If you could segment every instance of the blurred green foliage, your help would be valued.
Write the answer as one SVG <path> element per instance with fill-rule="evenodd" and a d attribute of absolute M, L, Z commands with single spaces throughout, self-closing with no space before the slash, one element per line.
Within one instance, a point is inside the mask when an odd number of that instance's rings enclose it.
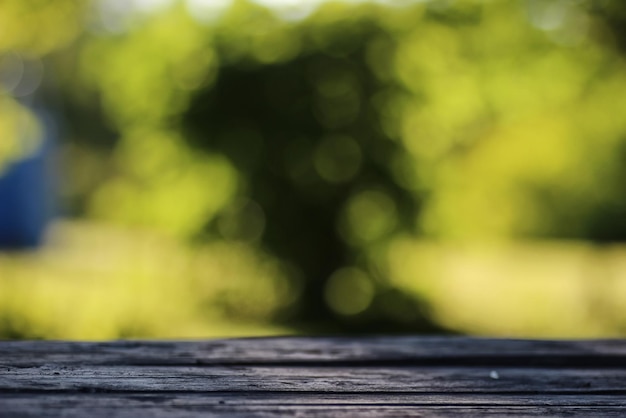
<path fill-rule="evenodd" d="M 188 324 L 201 317 L 279 324 L 302 330 L 390 332 L 395 331 L 443 331 L 442 325 L 462 329 L 470 325 L 431 316 L 427 303 L 438 299 L 419 279 L 429 271 L 406 267 L 417 284 L 409 287 L 400 271 L 411 261 L 397 257 L 393 250 L 410 238 L 489 244 L 522 239 L 575 239 L 606 243 L 626 239 L 626 196 L 621 187 L 626 168 L 626 62 L 623 54 L 625 7 L 618 1 L 595 2 L 552 0 L 406 2 L 402 4 L 326 2 L 309 15 L 292 19 L 254 3 L 235 1 L 227 8 L 198 8 L 199 2 L 176 2 L 152 9 L 120 8 L 117 1 L 67 1 L 53 9 L 50 1 L 3 2 L 0 18 L 13 25 L 23 13 L 29 17 L 26 28 L 0 45 L 0 53 L 12 51 L 40 57 L 55 81 L 54 104 L 68 121 L 61 151 L 64 175 L 63 200 L 71 216 L 120 227 L 156 231 L 179 243 L 183 268 L 145 274 L 134 270 L 132 257 L 106 280 L 147 281 L 163 287 L 176 275 L 184 282 L 170 296 L 175 310 L 189 302 L 177 319 Z M 167 321 L 150 329 L 148 317 L 157 311 L 164 293 L 124 335 L 169 335 Z M 0 123 L 0 132 L 7 132 L 20 119 L 1 107 L 8 127 Z M 223 275 L 215 263 L 223 256 L 234 273 Z M 204 279 L 188 270 L 201 256 Z M 18 145 L 0 143 L 0 157 Z M 121 301 L 120 293 L 109 291 L 109 300 Z M 87 337 L 118 335 L 110 331 Z"/>
<path fill-rule="evenodd" d="M 0 173 L 9 162 L 27 156 L 40 144 L 41 136 L 39 122 L 16 100 L 15 93 L 19 93 L 20 82 L 32 75 L 33 68 L 24 67 L 26 61 L 34 62 L 35 70 L 39 68 L 39 58 L 67 46 L 84 29 L 80 17 L 88 4 L 82 0 L 63 0 L 53 2 L 49 0 L 3 0 L 0 4 L 0 138 Z"/>

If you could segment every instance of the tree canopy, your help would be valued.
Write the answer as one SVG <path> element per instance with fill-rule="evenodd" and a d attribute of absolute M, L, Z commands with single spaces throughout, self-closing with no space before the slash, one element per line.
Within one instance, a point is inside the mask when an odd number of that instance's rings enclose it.
<path fill-rule="evenodd" d="M 626 239 L 626 198 L 620 185 L 626 169 L 626 63 L 622 51 L 619 2 L 584 3 L 553 0 L 407 2 L 398 6 L 382 3 L 326 2 L 308 16 L 291 20 L 255 3 L 236 1 L 227 9 L 190 13 L 189 2 L 177 2 L 158 10 L 128 12 L 118 26 L 104 25 L 97 10 L 80 1 L 62 2 L 4 2 L 3 19 L 14 23 L 28 9 L 28 27 L 0 45 L 0 53 L 19 50 L 43 60 L 56 82 L 54 104 L 68 120 L 63 148 L 66 160 L 64 197 L 68 213 L 81 217 L 156 229 L 191 243 L 225 241 L 276 258 L 298 296 L 278 314 L 287 321 L 337 322 L 349 329 L 434 329 L 422 301 L 393 287 L 386 278 L 389 268 L 384 256 L 390 243 L 407 235 L 431 239 L 495 241 L 525 238 L 573 238 L 607 242 Z M 15 99 L 4 96 L 7 132 L 23 110 Z"/>

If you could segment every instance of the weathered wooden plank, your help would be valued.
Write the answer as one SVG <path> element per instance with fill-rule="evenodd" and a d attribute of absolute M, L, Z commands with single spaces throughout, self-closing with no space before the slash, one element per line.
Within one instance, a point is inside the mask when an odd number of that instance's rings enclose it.
<path fill-rule="evenodd" d="M 159 342 L 125 341 L 105 343 L 31 342 L 0 342 L 0 416 L 129 417 L 151 416 L 155 417 L 226 416 L 232 417 L 321 416 L 486 416 L 626 416 L 626 340 L 563 341 L 498 340 L 457 337 L 367 337 L 363 338 L 281 338 L 178 342 L 172 341 Z"/>
<path fill-rule="evenodd" d="M 101 343 L 32 341 L 0 342 L 0 364 L 19 366 L 35 366 L 49 363 L 62 364 L 92 364 L 125 365 L 149 364 L 156 365 L 310 363 L 396 363 L 422 365 L 479 365 L 492 366 L 507 365 L 518 366 L 626 367 L 626 340 L 560 341 L 536 340 L 508 340 L 454 337 L 402 337 L 322 338 L 304 338 L 298 337 L 177 342 L 173 341 L 124 341 Z"/>
<path fill-rule="evenodd" d="M 219 392 L 226 391 L 249 392 L 269 392 L 292 391 L 296 392 L 363 393 L 396 392 L 425 393 L 441 392 L 484 393 L 612 393 L 626 396 L 626 369 L 601 369 L 502 368 L 497 370 L 481 367 L 312 367 L 211 366 L 199 367 L 177 366 L 50 366 L 24 368 L 4 367 L 0 376 L 0 391 L 45 391 L 188 392 Z"/>
<path fill-rule="evenodd" d="M 503 396 L 431 394 L 415 395 L 382 395 L 375 397 L 353 394 L 344 395 L 271 393 L 243 395 L 232 393 L 216 394 L 168 394 L 164 395 L 128 394 L 50 394 L 35 397 L 23 394 L 0 394 L 0 416 L 41 417 L 109 417 L 113 415 L 122 417 L 163 416 L 173 417 L 210 416 L 246 416 L 253 417 L 300 416 L 310 417 L 325 416 L 459 416 L 483 416 L 487 415 L 508 416 L 622 416 L 626 411 L 626 402 L 622 399 L 606 396 L 529 396 L 511 395 Z"/>
<path fill-rule="evenodd" d="M 333 417 L 337 418 L 368 417 L 396 418 L 401 417 L 483 417 L 487 416 L 506 417 L 624 417 L 624 409 L 620 407 L 563 407 L 553 408 L 541 407 L 530 409 L 526 407 L 460 407 L 452 405 L 411 407 L 397 406 L 387 406 L 372 408 L 368 406 L 336 407 L 293 407 L 257 408 L 252 409 L 243 407 L 231 408 L 218 407 L 209 409 L 204 408 L 191 410 L 186 410 L 181 408 L 169 409 L 158 407 L 135 409 L 121 408 L 114 410 L 114 416 L 120 418 L 162 417 L 173 418 L 219 417 L 240 418 L 307 417 Z M 4 413 L 0 413 L 0 417 L 41 418 L 51 418 L 61 416 L 65 418 L 111 418 L 111 409 L 86 408 L 64 410 L 60 416 L 58 411 L 29 409 L 23 410 L 9 410 Z"/>
<path fill-rule="evenodd" d="M 434 406 L 451 403 L 461 406 L 547 406 L 551 407 L 568 406 L 601 406 L 626 407 L 626 398 L 610 395 L 534 394 L 491 394 L 469 393 L 381 393 L 374 396 L 370 394 L 302 392 L 278 392 L 246 393 L 244 397 L 241 392 L 189 393 L 180 392 L 166 393 L 145 393 L 139 392 L 117 393 L 57 393 L 38 393 L 36 398 L 30 393 L 20 393 L 0 392 L 0 404 L 26 405 L 33 402 L 49 408 L 62 408 L 74 405 L 87 404 L 97 407 L 115 408 L 121 405 L 132 407 L 147 405 L 180 406 L 197 407 L 223 405 L 237 406 L 242 405 L 250 406 L 329 405 L 358 405 L 383 406 L 388 405 L 411 406 Z"/>

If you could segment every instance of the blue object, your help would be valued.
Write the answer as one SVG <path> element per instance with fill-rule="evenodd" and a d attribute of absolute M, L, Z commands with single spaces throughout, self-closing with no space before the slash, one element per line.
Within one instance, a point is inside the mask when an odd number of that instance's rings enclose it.
<path fill-rule="evenodd" d="M 42 243 L 46 227 L 52 216 L 52 188 L 50 156 L 52 145 L 50 124 L 43 122 L 46 135 L 43 143 L 36 152 L 21 160 L 14 162 L 0 174 L 0 249 L 18 250 L 36 247 Z"/>

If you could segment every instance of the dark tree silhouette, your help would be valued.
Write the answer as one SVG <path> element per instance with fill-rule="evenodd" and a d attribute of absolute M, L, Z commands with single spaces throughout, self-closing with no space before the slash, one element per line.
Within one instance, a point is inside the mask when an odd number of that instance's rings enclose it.
<path fill-rule="evenodd" d="M 262 206 L 266 216 L 266 225 L 261 238 L 262 246 L 297 269 L 304 276 L 305 294 L 290 318 L 299 322 L 329 325 L 341 322 L 326 305 L 323 295 L 325 281 L 337 269 L 346 265 L 358 265 L 378 274 L 370 268 L 359 246 L 349 242 L 338 231 L 342 208 L 351 194 L 369 188 L 380 188 L 393 200 L 397 209 L 397 229 L 413 230 L 420 199 L 398 185 L 391 173 L 392 159 L 405 150 L 384 132 L 375 99 L 382 94 L 403 94 L 399 86 L 380 80 L 367 63 L 367 47 L 371 41 L 384 39 L 393 48 L 392 38 L 373 22 L 363 21 L 356 27 L 341 27 L 353 36 L 336 33 L 331 43 L 322 48 L 308 45 L 297 58 L 281 64 L 259 65 L 249 58 L 223 65 L 215 84 L 195 95 L 183 121 L 195 146 L 224 154 L 233 162 L 245 179 L 245 189 L 240 192 Z M 383 277 L 374 302 L 368 313 L 362 316 L 360 325 L 351 320 L 344 324 L 350 330 L 386 331 L 399 330 L 435 330 L 434 326 L 423 316 L 409 315 L 402 319 L 388 313 L 397 311 L 397 306 L 405 306 L 404 312 L 420 312 L 421 303 L 388 286 Z M 314 155 L 321 142 L 352 138 L 360 149 L 360 168 L 351 178 L 334 181 L 323 178 L 315 169 Z"/>

